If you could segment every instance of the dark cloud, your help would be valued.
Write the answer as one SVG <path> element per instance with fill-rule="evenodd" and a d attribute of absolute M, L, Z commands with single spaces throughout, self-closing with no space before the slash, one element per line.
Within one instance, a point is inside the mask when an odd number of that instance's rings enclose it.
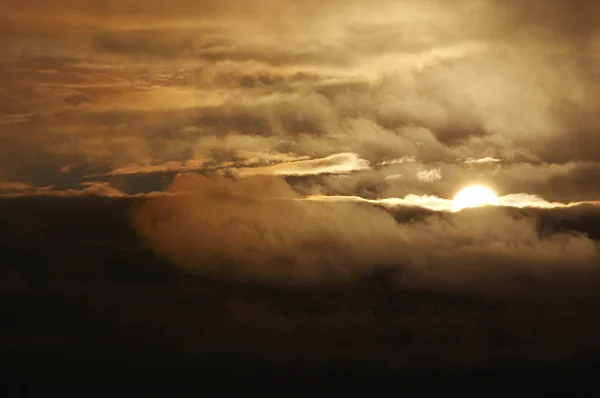
<path fill-rule="evenodd" d="M 506 358 L 526 354 L 538 358 L 569 356 L 583 346 L 592 347 L 596 328 L 585 321 L 584 306 L 592 302 L 597 279 L 598 243 L 598 206 L 585 206 L 546 210 L 524 209 L 483 209 L 453 215 L 403 207 L 390 208 L 364 203 L 321 203 L 304 201 L 279 178 L 259 177 L 235 180 L 188 175 L 179 177 L 169 191 L 173 196 L 157 197 L 147 201 L 136 210 L 134 220 L 137 229 L 158 251 L 191 275 L 214 276 L 245 283 L 260 282 L 282 287 L 289 293 L 276 295 L 275 304 L 243 298 L 224 303 L 215 310 L 212 326 L 235 321 L 246 333 L 228 332 L 229 338 L 252 347 L 262 341 L 254 331 L 254 325 L 273 339 L 266 346 L 282 358 L 324 358 L 344 354 L 362 360 L 378 357 L 378 347 L 367 344 L 369 336 L 399 333 L 398 345 L 387 342 L 384 346 L 394 350 L 400 369 L 410 356 L 407 351 L 422 355 L 434 344 L 428 360 L 441 363 L 484 362 L 496 358 L 500 351 L 513 350 Z M 337 328 L 353 331 L 336 349 L 328 349 L 311 338 L 282 332 L 292 325 L 335 335 Z M 527 345 L 536 334 L 533 320 L 521 322 L 535 311 L 542 311 L 546 320 L 554 325 L 569 322 L 570 328 L 541 326 L 545 332 L 543 346 Z M 489 342 L 500 335 L 507 339 L 505 345 Z M 441 334 L 450 339 L 447 343 L 433 343 Z M 386 296 L 370 296 L 370 288 Z M 471 343 L 477 346 L 473 351 L 464 351 Z M 468 321 L 474 315 L 484 323 Z M 313 308 L 311 315 L 303 313 L 307 307 Z M 493 324 L 494 332 L 482 326 Z M 202 338 L 214 342 L 205 332 Z M 392 311 L 388 299 L 395 303 Z"/>
<path fill-rule="evenodd" d="M 151 198 L 109 198 L 97 195 L 0 198 L 1 240 L 0 290 L 4 311 L 18 309 L 6 323 L 16 327 L 3 330 L 2 352 L 9 356 L 14 348 L 21 350 L 17 362 L 36 359 L 36 367 L 51 359 L 53 368 L 64 368 L 71 352 L 96 358 L 124 358 L 129 355 L 155 364 L 168 362 L 172 358 L 199 358 L 212 364 L 207 374 L 218 373 L 212 354 L 226 362 L 227 374 L 246 372 L 262 363 L 267 369 L 288 369 L 299 361 L 316 373 L 339 370 L 338 358 L 373 368 L 380 374 L 478 366 L 578 359 L 581 352 L 597 349 L 600 329 L 593 315 L 599 299 L 597 266 L 600 211 L 595 205 L 558 209 L 482 209 L 456 214 L 404 207 L 391 208 L 365 203 L 306 203 L 278 177 L 259 177 L 237 180 L 180 175 L 167 195 Z M 44 357 L 36 344 L 43 337 L 43 351 L 62 354 Z M 347 371 L 363 375 L 361 366 Z M 171 361 L 168 369 L 180 371 Z M 194 371 L 203 368 L 194 361 Z"/>

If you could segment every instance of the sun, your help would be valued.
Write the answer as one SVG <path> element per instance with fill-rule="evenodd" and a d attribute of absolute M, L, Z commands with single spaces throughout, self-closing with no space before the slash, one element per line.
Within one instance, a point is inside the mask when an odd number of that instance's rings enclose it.
<path fill-rule="evenodd" d="M 497 206 L 499 202 L 498 196 L 490 189 L 482 186 L 470 186 L 460 191 L 455 197 L 452 202 L 451 211 L 453 212 L 457 212 L 465 208 L 484 206 L 489 205 Z"/>

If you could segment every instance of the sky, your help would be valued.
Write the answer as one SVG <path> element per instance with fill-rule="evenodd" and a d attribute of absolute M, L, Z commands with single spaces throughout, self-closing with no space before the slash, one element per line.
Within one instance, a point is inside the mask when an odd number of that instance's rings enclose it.
<path fill-rule="evenodd" d="M 175 174 L 190 172 L 250 175 L 300 176 L 289 184 L 304 195 L 357 196 L 368 199 L 403 198 L 410 194 L 451 198 L 461 186 L 478 180 L 491 186 L 501 195 L 525 193 L 561 203 L 596 200 L 600 195 L 596 182 L 600 172 L 596 156 L 600 143 L 598 109 L 600 103 L 598 9 L 596 1 L 502 1 L 490 0 L 428 1 L 345 0 L 326 5 L 315 1 L 210 1 L 154 1 L 128 0 L 110 3 L 87 0 L 61 0 L 54 2 L 8 0 L 2 3 L 0 134 L 0 189 L 6 194 L 90 189 L 94 186 L 110 187 L 129 195 L 165 190 Z"/>
<path fill-rule="evenodd" d="M 600 66 L 600 2 L 593 0 L 118 0 L 1 0 L 0 5 L 0 254 L 9 259 L 0 266 L 0 293 L 7 286 L 77 280 L 75 292 L 97 293 L 87 282 L 138 284 L 102 293 L 96 320 L 109 315 L 148 334 L 147 322 L 161 324 L 164 335 L 199 351 L 235 344 L 275 356 L 383 356 L 400 367 L 435 356 L 454 363 L 516 355 L 554 359 L 599 348 L 600 325 L 595 314 L 600 298 Z M 172 278 L 171 271 L 183 277 L 173 289 L 186 298 L 185 282 L 199 276 L 206 282 L 193 294 L 215 295 L 187 305 L 161 302 L 141 284 Z M 451 212 L 452 198 L 465 186 L 481 184 L 497 193 L 500 205 Z M 67 322 L 56 338 L 78 341 L 79 330 Z M 220 294 L 215 280 L 226 280 L 233 285 Z M 496 332 L 510 337 L 509 343 L 497 343 Z M 268 299 L 267 288 L 282 289 Z M 322 336 L 337 336 L 337 346 Z M 144 300 L 126 296 L 138 292 Z"/>
<path fill-rule="evenodd" d="M 1 7 L 0 195 L 4 197 L 97 195 L 110 198 L 129 197 L 149 199 L 134 218 L 166 219 L 158 230 L 183 230 L 192 242 L 210 230 L 211 239 L 219 239 L 216 226 L 238 232 L 241 240 L 265 230 L 278 236 L 246 245 L 281 249 L 284 243 L 299 246 L 297 233 L 315 237 L 338 224 L 344 230 L 362 222 L 359 215 L 345 216 L 345 209 L 395 209 L 408 206 L 443 212 L 450 210 L 452 197 L 465 186 L 481 183 L 498 193 L 501 206 L 550 209 L 596 203 L 600 198 L 600 163 L 597 156 L 600 145 L 600 66 L 599 5 L 594 1 L 541 0 L 377 1 L 345 0 L 327 4 L 315 1 L 228 0 L 123 1 L 110 3 L 91 0 L 23 1 L 4 0 Z M 393 217 L 374 223 L 380 213 L 366 214 L 378 243 L 404 241 L 412 226 L 394 225 L 391 232 L 384 230 Z M 141 233 L 171 253 L 179 250 L 155 235 L 156 225 L 143 220 Z M 335 209 L 322 217 L 311 213 L 316 201 Z M 195 214 L 198 224 L 174 221 L 178 214 Z M 301 231 L 293 229 L 296 214 Z M 214 222 L 205 221 L 207 209 Z"/>

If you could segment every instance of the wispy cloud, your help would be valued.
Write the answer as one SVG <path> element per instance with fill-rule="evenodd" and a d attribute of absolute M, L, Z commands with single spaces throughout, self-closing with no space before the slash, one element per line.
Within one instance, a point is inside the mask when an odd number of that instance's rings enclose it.
<path fill-rule="evenodd" d="M 390 165 L 394 165 L 408 163 L 415 162 L 416 158 L 413 156 L 405 156 L 407 157 L 403 157 L 390 160 L 379 163 L 379 165 L 383 166 Z"/>
<path fill-rule="evenodd" d="M 95 177 L 110 176 L 123 175 L 146 174 L 164 172 L 186 172 L 198 170 L 204 168 L 208 160 L 189 160 L 187 161 L 174 161 L 150 165 L 141 165 L 136 163 L 118 167 L 108 173 L 102 174 L 90 175 L 86 177 Z"/>
<path fill-rule="evenodd" d="M 484 157 L 486 158 L 481 158 L 475 159 L 471 158 L 465 161 L 465 164 L 477 164 L 496 163 L 503 161 L 500 159 L 489 157 Z"/>
<path fill-rule="evenodd" d="M 242 176 L 261 175 L 281 175 L 300 176 L 324 174 L 342 174 L 357 171 L 370 169 L 370 162 L 361 158 L 356 153 L 340 153 L 321 158 L 281 163 L 269 166 L 261 167 L 230 169 L 234 175 Z"/>
<path fill-rule="evenodd" d="M 21 182 L 16 182 L 0 181 L 0 192 L 3 191 L 23 191 L 31 189 L 35 188 L 30 184 L 29 184 Z"/>
<path fill-rule="evenodd" d="M 416 195 L 409 195 L 404 198 L 393 198 L 369 199 L 353 196 L 337 196 L 313 195 L 305 198 L 305 200 L 327 202 L 357 202 L 368 203 L 393 207 L 405 206 L 408 207 L 419 207 L 435 211 L 450 211 L 452 202 L 451 200 L 426 195 L 422 196 Z"/>
<path fill-rule="evenodd" d="M 53 186 L 37 187 L 28 184 L 24 184 L 17 189 L 4 190 L 0 189 L 0 197 L 5 198 L 36 197 L 44 197 L 48 196 L 55 197 L 67 197 L 86 196 L 90 195 L 100 197 L 114 198 L 135 197 L 142 197 L 153 196 L 159 193 L 154 192 L 147 194 L 138 194 L 128 195 L 113 186 L 107 182 L 95 182 L 82 182 L 77 188 L 59 189 Z"/>
<path fill-rule="evenodd" d="M 422 181 L 429 182 L 433 182 L 442 179 L 442 175 L 440 169 L 438 168 L 439 169 L 422 170 L 417 173 L 417 178 Z"/>
<path fill-rule="evenodd" d="M 337 196 L 313 195 L 305 198 L 305 200 L 328 202 L 333 202 L 337 201 L 342 202 L 346 201 L 368 203 L 393 207 L 398 207 L 402 206 L 411 207 L 419 207 L 434 211 L 441 211 L 452 212 L 452 199 L 446 199 L 428 195 L 408 195 L 403 198 L 392 198 L 370 199 L 354 196 Z M 563 208 L 581 205 L 583 204 L 600 205 L 600 201 L 576 202 L 569 203 L 551 202 L 547 201 L 536 195 L 522 193 L 520 194 L 511 194 L 499 197 L 499 206 L 521 208 L 545 208 L 549 209 L 556 208 Z"/>

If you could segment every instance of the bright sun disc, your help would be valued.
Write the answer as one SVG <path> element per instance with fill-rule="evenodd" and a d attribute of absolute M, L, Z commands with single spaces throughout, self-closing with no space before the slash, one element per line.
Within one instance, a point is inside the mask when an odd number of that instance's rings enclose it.
<path fill-rule="evenodd" d="M 499 200 L 496 194 L 491 189 L 481 186 L 470 186 L 460 191 L 453 200 L 451 209 L 453 213 L 466 208 L 476 207 L 490 205 L 496 206 L 499 204 Z"/>

